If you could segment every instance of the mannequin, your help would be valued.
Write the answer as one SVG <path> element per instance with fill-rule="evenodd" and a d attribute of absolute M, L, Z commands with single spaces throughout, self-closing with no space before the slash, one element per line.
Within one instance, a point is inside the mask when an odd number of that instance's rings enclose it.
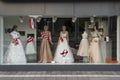
<path fill-rule="evenodd" d="M 77 54 L 79 56 L 83 57 L 83 62 L 87 62 L 88 60 L 88 50 L 89 46 L 88 37 L 87 31 L 85 30 L 82 35 L 82 39 L 80 43 L 79 48 Z"/>

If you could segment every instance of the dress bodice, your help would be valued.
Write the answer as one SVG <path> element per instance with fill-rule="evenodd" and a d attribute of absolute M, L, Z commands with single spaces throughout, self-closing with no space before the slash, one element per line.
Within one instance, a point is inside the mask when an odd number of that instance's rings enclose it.
<path fill-rule="evenodd" d="M 84 39 L 87 39 L 88 37 L 88 35 L 85 31 L 82 35 L 83 40 Z"/>
<path fill-rule="evenodd" d="M 14 31 L 13 31 L 9 34 L 13 37 L 11 38 L 20 38 L 20 34 L 18 32 Z"/>
<path fill-rule="evenodd" d="M 48 32 L 47 34 L 44 30 L 41 34 L 41 36 L 45 39 L 49 40 L 49 36 L 50 37 Z"/>
<path fill-rule="evenodd" d="M 66 38 L 67 36 L 67 32 L 63 33 L 62 31 L 60 35 L 62 38 Z"/>
<path fill-rule="evenodd" d="M 93 31 L 92 36 L 93 37 L 98 37 L 98 36 L 95 31 L 94 33 Z"/>
<path fill-rule="evenodd" d="M 93 32 L 92 35 L 92 41 L 94 42 L 98 42 L 99 40 L 99 38 L 97 34 L 95 33 L 97 32 Z"/>

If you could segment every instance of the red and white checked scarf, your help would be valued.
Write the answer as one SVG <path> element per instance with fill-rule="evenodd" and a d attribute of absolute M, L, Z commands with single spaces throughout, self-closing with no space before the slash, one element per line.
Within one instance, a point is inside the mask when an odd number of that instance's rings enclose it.
<path fill-rule="evenodd" d="M 42 32 L 41 35 L 43 38 L 49 40 L 49 36 L 46 32 Z"/>

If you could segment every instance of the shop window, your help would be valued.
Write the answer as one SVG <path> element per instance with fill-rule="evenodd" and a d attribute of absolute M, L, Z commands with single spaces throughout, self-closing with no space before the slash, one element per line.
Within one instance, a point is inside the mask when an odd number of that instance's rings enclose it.
<path fill-rule="evenodd" d="M 4 18 L 4 31 L 5 29 L 4 38 L 4 52 L 3 56 L 4 62 L 3 64 L 26 64 L 37 63 L 35 64 L 48 63 L 55 64 L 57 63 L 62 64 L 66 64 L 70 63 L 75 64 L 73 63 L 82 64 L 91 64 L 95 63 L 100 64 L 117 63 L 116 48 L 116 42 L 117 36 L 116 32 L 117 24 L 116 22 L 117 18 L 113 16 L 114 17 L 81 17 L 53 17 L 44 17 L 36 18 L 25 16 L 22 17 L 23 20 L 22 23 L 19 16 L 7 16 L 5 17 Z"/>

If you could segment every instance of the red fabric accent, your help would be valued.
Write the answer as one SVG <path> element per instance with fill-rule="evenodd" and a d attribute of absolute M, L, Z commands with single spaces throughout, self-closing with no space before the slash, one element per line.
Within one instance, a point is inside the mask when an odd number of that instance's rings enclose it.
<path fill-rule="evenodd" d="M 48 40 L 49 40 L 49 36 L 46 32 L 42 32 L 41 35 L 42 37 Z"/>
<path fill-rule="evenodd" d="M 59 38 L 62 43 L 64 41 L 63 37 L 60 36 Z"/>
<path fill-rule="evenodd" d="M 17 38 L 13 39 L 12 42 L 16 45 L 20 44 L 19 43 Z"/>
<path fill-rule="evenodd" d="M 33 37 L 28 37 L 27 41 L 28 43 L 33 41 Z"/>
<path fill-rule="evenodd" d="M 67 49 L 64 49 L 60 54 L 64 56 L 66 56 L 68 53 Z"/>
<path fill-rule="evenodd" d="M 31 19 L 29 19 L 29 28 L 32 29 Z"/>

